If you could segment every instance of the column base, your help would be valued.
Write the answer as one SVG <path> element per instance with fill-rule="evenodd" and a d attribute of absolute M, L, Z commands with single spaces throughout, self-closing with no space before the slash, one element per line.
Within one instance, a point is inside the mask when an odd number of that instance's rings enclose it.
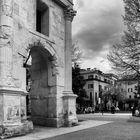
<path fill-rule="evenodd" d="M 1 125 L 0 128 L 0 139 L 9 138 L 19 136 L 24 135 L 31 132 L 33 129 L 33 123 L 30 121 L 25 121 L 23 122 L 18 125 Z"/>
<path fill-rule="evenodd" d="M 38 125 L 42 126 L 53 127 L 58 128 L 64 126 L 64 122 L 63 118 L 47 118 L 41 117 L 37 116 L 39 117 L 35 116 L 37 117 L 32 117 L 31 120 L 32 120 L 34 125 Z"/>
<path fill-rule="evenodd" d="M 66 92 L 65 90 L 63 97 L 64 111 L 64 125 L 68 127 L 70 127 L 78 124 L 78 121 L 76 113 L 76 101 L 77 95 L 76 95 L 71 92 Z"/>
<path fill-rule="evenodd" d="M 0 87 L 0 139 L 13 137 L 17 136 L 24 135 L 27 133 L 31 132 L 33 130 L 33 126 L 32 122 L 26 120 L 26 92 L 23 91 L 19 89 L 14 88 L 10 88 Z"/>

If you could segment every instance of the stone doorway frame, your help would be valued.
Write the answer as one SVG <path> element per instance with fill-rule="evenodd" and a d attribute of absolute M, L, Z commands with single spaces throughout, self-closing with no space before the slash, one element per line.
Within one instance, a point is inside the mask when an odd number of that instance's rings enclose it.
<path fill-rule="evenodd" d="M 32 87 L 31 90 L 30 94 L 31 104 L 31 108 L 32 112 L 31 115 L 31 119 L 34 123 L 35 124 L 39 125 L 52 126 L 59 127 L 65 124 L 58 124 L 58 121 L 62 120 L 61 121 L 61 123 L 65 123 L 62 121 L 63 118 L 57 117 L 58 115 L 56 109 L 57 104 L 55 104 L 58 97 L 57 92 L 52 95 L 42 95 L 40 93 L 37 95 L 32 92 Z M 30 44 L 28 49 L 31 53 L 32 49 L 36 48 L 36 51 L 38 51 L 38 54 L 40 49 L 40 55 L 42 55 L 48 62 L 48 66 L 46 70 L 48 69 L 47 73 L 48 75 L 48 77 L 45 82 L 47 82 L 48 86 L 49 89 L 52 90 L 57 89 L 57 84 L 56 80 L 55 80 L 58 73 L 57 66 L 58 68 L 57 62 L 58 64 L 56 54 L 55 52 L 51 53 L 45 47 L 43 43 L 40 39 L 39 41 L 33 42 L 32 45 Z M 44 116 L 41 116 L 42 115 L 38 114 L 39 116 L 34 117 L 35 113 L 34 115 L 33 111 L 34 113 L 33 108 L 38 108 L 36 107 L 38 106 L 34 107 L 32 104 L 32 102 L 40 101 L 44 102 L 42 101 L 49 100 L 47 101 L 53 105 L 51 107 L 51 105 L 46 106 L 48 110 L 50 110 L 48 115 L 50 115 L 51 116 L 47 116 L 47 114 L 44 114 Z M 24 66 L 26 66 L 26 64 L 27 60 L 25 60 Z M 54 111 L 55 110 L 53 113 L 52 108 L 53 106 Z M 55 53 L 55 55 L 53 56 L 51 55 Z M 44 65 L 46 65 L 46 62 L 44 62 Z M 31 76 L 33 79 L 32 75 L 31 73 Z M 31 55 L 32 57 L 32 54 L 28 54 Z M 50 99 L 51 101 L 51 102 L 49 101 Z M 41 51 L 42 49 L 42 53 Z M 34 92 L 36 92 L 35 90 Z M 50 94 L 50 92 L 48 93 Z M 61 98 L 60 96 L 59 98 Z M 43 119 L 44 117 L 44 121 Z M 52 52 L 52 49 L 51 50 Z M 46 103 L 47 105 L 47 102 Z M 61 107 L 62 109 L 62 106 Z"/>

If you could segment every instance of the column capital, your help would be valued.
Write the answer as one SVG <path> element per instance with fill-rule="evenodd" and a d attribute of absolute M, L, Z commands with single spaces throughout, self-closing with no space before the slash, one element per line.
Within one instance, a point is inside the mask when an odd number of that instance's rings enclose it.
<path fill-rule="evenodd" d="M 74 17 L 74 15 L 75 17 L 77 12 L 70 7 L 68 6 L 64 11 L 64 15 L 66 20 L 72 21 Z"/>

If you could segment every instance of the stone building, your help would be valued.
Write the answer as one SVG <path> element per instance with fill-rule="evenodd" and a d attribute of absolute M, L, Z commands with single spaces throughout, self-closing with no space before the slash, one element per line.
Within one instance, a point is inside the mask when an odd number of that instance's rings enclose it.
<path fill-rule="evenodd" d="M 117 77 L 115 75 L 111 74 L 106 74 L 99 70 L 95 69 L 90 69 L 88 68 L 87 70 L 83 70 L 80 72 L 81 74 L 84 78 L 86 82 L 85 86 L 84 87 L 85 91 L 86 90 L 88 97 L 90 107 L 91 106 L 96 106 L 96 105 L 101 103 L 99 103 L 100 101 L 100 97 L 103 92 L 104 91 L 108 91 L 110 85 L 114 86 L 117 80 Z"/>
<path fill-rule="evenodd" d="M 117 81 L 117 83 L 120 87 L 123 92 L 124 90 L 126 94 L 126 98 L 124 106 L 125 106 L 124 109 L 126 110 L 130 110 L 133 105 L 136 104 L 136 105 L 138 104 L 138 100 L 139 96 L 137 88 L 138 86 L 138 75 L 136 74 L 131 74 L 133 75 L 128 75 L 123 77 Z"/>
<path fill-rule="evenodd" d="M 136 95 L 134 93 L 138 92 L 136 91 L 136 87 L 138 83 L 138 79 L 131 75 L 131 76 L 124 78 L 118 80 L 117 83 L 120 85 L 121 89 L 126 91 L 126 98 L 129 99 L 134 99 L 134 95 Z"/>
<path fill-rule="evenodd" d="M 31 98 L 31 119 L 34 124 L 49 126 L 59 127 L 64 125 L 69 126 L 77 122 L 75 103 L 76 96 L 72 92 L 71 48 L 71 26 L 74 15 L 75 17 L 75 12 L 73 9 L 73 0 L 0 0 L 0 124 L 1 136 L 20 134 L 24 129 L 25 133 L 32 129 L 31 122 L 27 121 L 26 116 L 26 95 L 28 94 L 26 90 L 26 65 L 30 56 L 32 61 L 30 69 L 32 84 L 30 92 Z"/>

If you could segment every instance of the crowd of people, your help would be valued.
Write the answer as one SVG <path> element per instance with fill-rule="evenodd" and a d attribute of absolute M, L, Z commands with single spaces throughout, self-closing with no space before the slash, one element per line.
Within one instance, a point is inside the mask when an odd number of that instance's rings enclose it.
<path fill-rule="evenodd" d="M 114 107 L 116 106 L 112 104 L 112 105 L 109 110 L 106 110 L 103 105 L 98 105 L 91 107 L 90 106 L 86 107 L 79 107 L 78 105 L 77 110 L 77 114 L 82 114 L 93 113 L 97 112 L 95 113 L 101 112 L 103 114 L 105 112 L 109 112 L 113 114 L 117 111 L 119 111 L 119 108 L 118 107 Z"/>
<path fill-rule="evenodd" d="M 140 104 L 137 106 L 133 105 L 131 108 L 132 112 L 132 116 L 140 117 Z"/>

